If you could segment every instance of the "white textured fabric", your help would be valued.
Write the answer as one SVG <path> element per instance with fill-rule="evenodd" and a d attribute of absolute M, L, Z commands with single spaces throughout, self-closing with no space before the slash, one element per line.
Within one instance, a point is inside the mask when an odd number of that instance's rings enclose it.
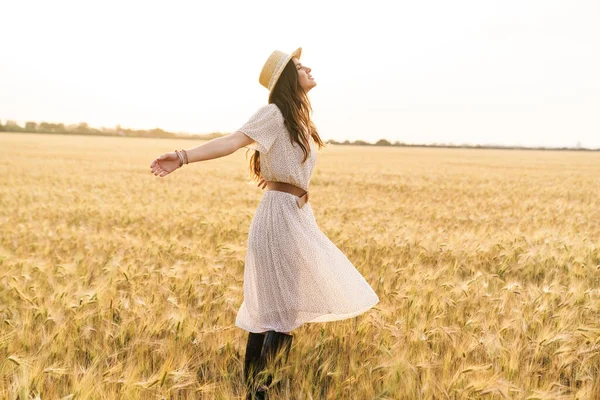
<path fill-rule="evenodd" d="M 297 196 L 290 193 L 266 189 L 249 227 L 244 274 L 244 298 L 236 318 L 236 325 L 248 331 L 257 333 L 269 330 L 288 332 L 307 322 L 322 322 L 346 319 L 363 313 L 379 302 L 378 296 L 345 255 L 318 227 L 309 201 L 300 209 L 296 202 Z M 261 107 L 239 130 L 255 140 L 248 148 L 259 149 L 262 176 L 267 180 L 287 182 L 308 190 L 311 176 L 316 160 L 317 145 L 310 138 L 311 154 L 306 162 L 302 164 L 303 152 L 299 145 L 290 141 L 290 135 L 283 123 L 283 116 L 277 106 L 272 103 Z"/>

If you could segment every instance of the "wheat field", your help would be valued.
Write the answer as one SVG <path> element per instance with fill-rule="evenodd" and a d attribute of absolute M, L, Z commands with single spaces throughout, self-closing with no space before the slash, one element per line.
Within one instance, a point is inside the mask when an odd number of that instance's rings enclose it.
<path fill-rule="evenodd" d="M 380 303 L 361 316 L 343 321 L 307 324 L 293 331 L 295 338 L 288 362 L 275 376 L 284 383 L 278 399 L 600 399 L 600 152 L 581 152 L 330 146 L 320 150 L 311 182 L 311 202 L 319 227 L 349 258 L 381 298 Z M 0 345 L 0 398 L 16 399 L 243 399 L 242 367 L 247 333 L 233 324 L 243 297 L 243 268 L 249 224 L 263 192 L 248 177 L 248 153 L 243 149 L 227 157 L 188 165 L 163 179 L 150 174 L 149 162 L 164 152 L 197 146 L 202 141 L 3 133 L 0 137 Z"/>

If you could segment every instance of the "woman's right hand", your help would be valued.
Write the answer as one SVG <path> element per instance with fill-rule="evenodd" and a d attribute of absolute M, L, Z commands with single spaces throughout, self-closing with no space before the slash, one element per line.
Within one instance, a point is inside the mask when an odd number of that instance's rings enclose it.
<path fill-rule="evenodd" d="M 164 177 L 175 170 L 180 167 L 180 160 L 178 155 L 174 152 L 169 152 L 160 156 L 154 160 L 150 163 L 151 172 L 160 177 Z"/>

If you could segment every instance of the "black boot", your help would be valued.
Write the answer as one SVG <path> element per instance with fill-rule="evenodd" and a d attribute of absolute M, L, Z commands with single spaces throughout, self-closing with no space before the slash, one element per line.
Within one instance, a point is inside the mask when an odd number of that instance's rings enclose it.
<path fill-rule="evenodd" d="M 293 335 L 283 333 L 274 331 L 269 331 L 266 333 L 261 356 L 261 370 L 270 364 L 273 368 L 282 363 L 287 363 L 287 362 L 293 339 Z M 270 372 L 266 379 L 266 385 L 257 391 L 257 399 L 266 399 L 266 392 L 272 385 L 273 376 Z"/>
<path fill-rule="evenodd" d="M 257 333 L 249 332 L 247 341 L 243 372 L 244 376 L 244 381 L 248 390 L 248 400 L 253 399 L 252 395 L 255 390 L 255 386 L 254 381 L 257 374 L 263 367 L 260 359 L 264 340 L 266 335 L 265 333 Z"/>

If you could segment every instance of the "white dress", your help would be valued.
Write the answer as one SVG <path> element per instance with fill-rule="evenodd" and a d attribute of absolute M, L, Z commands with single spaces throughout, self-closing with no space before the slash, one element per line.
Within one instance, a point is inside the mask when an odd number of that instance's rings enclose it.
<path fill-rule="evenodd" d="M 257 333 L 269 330 L 288 332 L 307 322 L 322 322 L 340 320 L 354 317 L 368 310 L 380 301 L 378 296 L 350 261 L 318 227 L 309 201 L 300 209 L 296 201 L 298 197 L 290 193 L 266 189 L 249 227 L 244 273 L 244 298 L 236 317 L 236 326 L 248 331 Z M 309 191 L 309 183 L 316 159 L 317 145 L 310 138 L 311 154 L 302 165 L 303 151 L 297 143 L 292 143 L 282 115 L 277 105 L 271 103 L 261 107 L 239 130 L 255 141 L 246 147 L 260 151 L 261 172 L 264 179 L 289 183 Z"/>

